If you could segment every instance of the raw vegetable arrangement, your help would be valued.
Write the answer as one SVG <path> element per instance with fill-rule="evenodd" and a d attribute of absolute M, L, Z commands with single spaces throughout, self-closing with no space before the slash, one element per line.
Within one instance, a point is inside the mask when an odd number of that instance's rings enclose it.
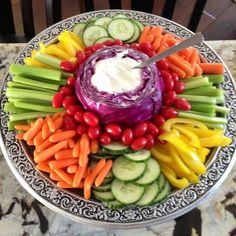
<path fill-rule="evenodd" d="M 191 183 L 198 183 L 200 175 L 205 173 L 208 155 L 213 147 L 224 146 L 231 144 L 231 139 L 224 136 L 224 127 L 229 109 L 223 106 L 224 100 L 223 90 L 218 86 L 224 79 L 224 66 L 220 63 L 209 63 L 203 62 L 197 49 L 193 47 L 182 50 L 143 69 L 131 69 L 136 65 L 178 43 L 183 40 L 170 33 L 165 32 L 161 26 L 144 25 L 140 22 L 123 14 L 118 14 L 113 17 L 92 18 L 89 22 L 76 24 L 71 31 L 61 32 L 57 38 L 57 42 L 47 45 L 39 43 L 39 50 L 33 50 L 30 57 L 24 58 L 25 65 L 11 64 L 9 71 L 13 78 L 8 84 L 7 93 L 8 101 L 3 109 L 9 113 L 8 129 L 17 131 L 16 138 L 34 147 L 33 158 L 38 170 L 48 173 L 49 178 L 60 188 L 79 190 L 86 200 L 92 197 L 103 202 L 107 207 L 118 208 L 130 205 L 144 206 L 158 203 L 167 197 L 173 188 L 186 188 Z"/>

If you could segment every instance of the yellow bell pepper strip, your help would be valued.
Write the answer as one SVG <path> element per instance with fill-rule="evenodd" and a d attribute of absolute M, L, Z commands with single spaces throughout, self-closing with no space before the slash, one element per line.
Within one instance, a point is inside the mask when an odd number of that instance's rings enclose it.
<path fill-rule="evenodd" d="M 171 118 L 173 119 L 169 119 L 164 123 L 165 124 L 161 127 L 167 131 L 170 131 L 172 126 L 173 125 L 177 123 L 178 124 L 190 124 L 194 127 L 196 127 L 196 126 L 202 129 L 208 130 L 206 129 L 208 129 L 206 125 L 205 125 L 201 122 L 194 120 L 183 118 Z"/>
<path fill-rule="evenodd" d="M 153 156 L 157 161 L 161 161 L 165 163 L 171 163 L 172 161 L 170 157 L 162 152 L 161 151 L 159 148 L 155 147 L 152 147 L 154 148 L 150 148 L 152 149 L 150 150 Z"/>
<path fill-rule="evenodd" d="M 68 31 L 66 31 L 67 35 L 68 33 L 70 37 L 83 49 L 85 48 L 84 42 L 83 41 L 79 36 L 72 32 Z"/>
<path fill-rule="evenodd" d="M 232 143 L 232 139 L 228 137 L 224 137 L 226 136 L 222 137 L 221 141 L 220 146 L 226 146 Z"/>
<path fill-rule="evenodd" d="M 197 153 L 199 158 L 202 163 L 205 163 L 206 158 L 210 151 L 210 149 L 202 147 L 201 147 L 197 149 Z"/>
<path fill-rule="evenodd" d="M 58 39 L 63 45 L 63 46 L 68 54 L 72 57 L 74 57 L 76 54 L 76 50 L 73 46 L 73 45 L 70 44 L 68 39 L 60 35 L 59 34 Z"/>
<path fill-rule="evenodd" d="M 188 186 L 189 185 L 189 181 L 185 178 L 181 178 L 179 179 L 177 178 L 175 173 L 170 167 L 166 165 L 161 163 L 160 165 L 162 172 L 167 179 L 170 183 L 172 185 L 177 188 L 184 188 Z"/>
<path fill-rule="evenodd" d="M 43 67 L 41 64 L 41 63 L 30 57 L 26 57 L 24 60 L 24 63 L 27 65 L 39 67 Z"/>
<path fill-rule="evenodd" d="M 201 138 L 199 139 L 202 147 L 215 147 L 220 146 L 221 141 L 223 137 L 222 134 L 217 133 L 208 137 Z"/>
<path fill-rule="evenodd" d="M 57 57 L 62 60 L 69 60 L 71 57 L 67 52 L 63 50 L 55 44 L 53 44 L 48 46 L 47 46 L 45 50 L 46 53 L 50 55 L 53 55 Z"/>

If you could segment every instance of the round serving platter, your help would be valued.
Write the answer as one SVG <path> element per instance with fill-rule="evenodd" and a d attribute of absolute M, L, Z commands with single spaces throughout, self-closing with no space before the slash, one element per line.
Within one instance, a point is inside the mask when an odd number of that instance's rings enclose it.
<path fill-rule="evenodd" d="M 8 72 L 1 87 L 0 122 L 0 142 L 2 151 L 7 162 L 11 170 L 18 180 L 27 191 L 46 206 L 55 211 L 73 220 L 84 223 L 88 223 L 105 227 L 114 228 L 135 228 L 160 223 L 177 217 L 189 211 L 196 206 L 220 186 L 229 173 L 236 159 L 235 151 L 236 125 L 235 121 L 236 113 L 236 89 L 234 81 L 227 67 L 225 73 L 225 81 L 221 86 L 225 92 L 225 106 L 232 108 L 227 118 L 228 121 L 225 130 L 225 135 L 233 139 L 232 144 L 226 147 L 213 150 L 210 157 L 207 166 L 207 172 L 201 176 L 199 184 L 194 185 L 190 185 L 186 188 L 181 190 L 175 191 L 163 202 L 151 206 L 141 207 L 132 206 L 115 210 L 107 208 L 97 201 L 93 200 L 87 201 L 74 192 L 60 189 L 45 175 L 36 169 L 31 156 L 30 151 L 24 143 L 18 142 L 15 138 L 15 132 L 7 130 L 7 123 L 9 116 L 2 110 L 7 100 L 6 95 L 7 82 L 12 79 Z M 17 57 L 14 63 L 22 64 L 25 57 L 30 56 L 33 49 L 38 49 L 38 42 L 42 42 L 47 44 L 56 39 L 57 35 L 64 30 L 71 30 L 76 23 L 89 21 L 92 17 L 113 16 L 118 13 L 123 13 L 146 24 L 162 26 L 165 30 L 183 38 L 189 37 L 193 33 L 184 27 L 174 22 L 155 15 L 135 11 L 125 10 L 104 10 L 85 13 L 64 20 L 46 29 L 30 41 Z M 223 62 L 219 56 L 204 42 L 196 46 L 203 58 L 210 62 Z"/>

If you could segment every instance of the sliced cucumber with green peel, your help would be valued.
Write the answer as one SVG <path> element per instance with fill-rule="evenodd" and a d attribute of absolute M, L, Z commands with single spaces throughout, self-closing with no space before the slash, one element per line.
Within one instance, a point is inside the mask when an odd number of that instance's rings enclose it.
<path fill-rule="evenodd" d="M 136 205 L 141 206 L 149 205 L 156 197 L 159 192 L 159 187 L 157 181 L 153 182 L 152 184 L 145 187 L 145 191 L 141 198 L 140 197 L 139 201 L 135 203 Z"/>
<path fill-rule="evenodd" d="M 165 183 L 164 187 L 156 197 L 153 201 L 153 203 L 156 203 L 161 201 L 167 197 L 169 195 L 170 191 L 170 186 L 168 182 L 166 180 Z"/>
<path fill-rule="evenodd" d="M 115 198 L 112 192 L 110 191 L 105 192 L 101 192 L 96 190 L 93 190 L 93 193 L 96 199 L 104 201 L 110 201 L 115 200 Z"/>
<path fill-rule="evenodd" d="M 143 149 L 139 151 L 133 153 L 125 154 L 124 155 L 128 160 L 138 162 L 146 161 L 147 159 L 151 157 L 151 152 L 149 150 Z"/>
<path fill-rule="evenodd" d="M 128 19 L 128 16 L 127 16 L 123 14 L 118 14 L 114 16 L 113 19 L 118 19 L 123 18 L 124 19 Z"/>
<path fill-rule="evenodd" d="M 131 20 L 133 24 L 134 28 L 134 33 L 132 37 L 132 38 L 125 42 L 128 43 L 133 43 L 134 42 L 139 38 L 140 34 L 140 30 L 138 26 L 135 22 Z"/>
<path fill-rule="evenodd" d="M 105 178 L 101 186 L 106 185 L 109 183 L 111 183 L 113 181 L 114 177 L 105 177 Z"/>
<path fill-rule="evenodd" d="M 133 20 L 137 25 L 139 28 L 141 33 L 143 31 L 144 27 L 144 26 L 140 21 L 134 20 Z"/>
<path fill-rule="evenodd" d="M 161 172 L 157 180 L 158 182 L 158 184 L 161 191 L 163 188 L 164 188 L 166 180 L 163 174 Z"/>
<path fill-rule="evenodd" d="M 142 196 L 145 190 L 145 187 L 135 185 L 131 183 L 127 183 L 123 181 L 116 179 L 114 179 L 113 183 L 112 181 L 112 186 L 111 190 L 116 199 L 122 203 L 127 204 L 131 204 L 137 202 Z"/>
<path fill-rule="evenodd" d="M 146 171 L 142 177 L 135 181 L 136 184 L 141 185 L 146 185 L 151 183 L 157 179 L 160 173 L 160 167 L 158 163 L 153 158 L 149 158 L 146 163 L 147 165 Z"/>
<path fill-rule="evenodd" d="M 112 40 L 113 42 L 114 39 L 108 36 L 104 36 L 106 37 L 102 37 L 96 40 L 95 43 L 96 45 L 98 43 L 102 43 L 108 40 Z"/>
<path fill-rule="evenodd" d="M 80 23 L 76 24 L 73 28 L 73 32 L 79 36 L 82 37 L 86 24 L 84 23 Z"/>
<path fill-rule="evenodd" d="M 94 25 L 98 25 L 104 27 L 106 30 L 108 26 L 108 25 L 112 20 L 112 18 L 110 17 L 102 17 L 98 19 L 94 22 Z"/>
<path fill-rule="evenodd" d="M 114 160 L 112 167 L 112 171 L 115 177 L 121 180 L 126 181 L 130 181 L 135 180 L 139 178 L 144 174 L 145 176 L 146 164 L 145 162 L 136 162 L 130 161 L 124 157 L 121 156 Z"/>
<path fill-rule="evenodd" d="M 103 37 L 108 36 L 107 30 L 100 26 L 98 26 L 93 25 L 88 27 L 84 30 L 83 36 L 83 40 L 86 46 L 90 46 L 94 44 L 95 41 L 99 38 Z"/>
<path fill-rule="evenodd" d="M 94 154 L 90 154 L 90 156 L 97 160 L 104 159 L 113 159 L 117 156 L 113 155 L 111 155 L 106 153 L 106 155 L 100 155 Z"/>
<path fill-rule="evenodd" d="M 112 200 L 114 201 L 104 202 L 103 202 L 105 206 L 109 207 L 107 208 L 115 209 L 124 207 L 125 205 L 117 200 Z"/>
<path fill-rule="evenodd" d="M 99 187 L 93 186 L 93 189 L 100 192 L 105 192 L 111 190 L 111 185 L 113 184 L 109 183 L 108 184 L 100 186 Z"/>
<path fill-rule="evenodd" d="M 127 40 L 131 39 L 135 31 L 133 23 L 130 20 L 126 19 L 119 18 L 111 21 L 108 26 L 108 29 L 107 29 L 110 36 L 115 39 L 119 39 L 123 41 L 127 41 Z"/>
<path fill-rule="evenodd" d="M 118 155 L 126 153 L 130 153 L 132 151 L 129 149 L 130 148 L 122 144 L 117 142 L 114 142 L 108 145 L 103 145 L 102 147 L 104 152 L 110 153 L 111 154 Z"/>

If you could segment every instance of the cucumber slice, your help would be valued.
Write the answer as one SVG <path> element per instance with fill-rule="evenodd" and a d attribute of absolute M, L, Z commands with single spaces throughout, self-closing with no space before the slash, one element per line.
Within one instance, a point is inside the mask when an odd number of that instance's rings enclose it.
<path fill-rule="evenodd" d="M 151 152 L 149 150 L 143 149 L 134 153 L 124 154 L 124 155 L 128 160 L 137 162 L 144 161 L 151 157 Z"/>
<path fill-rule="evenodd" d="M 140 30 L 137 24 L 133 21 L 132 21 L 134 28 L 134 33 L 132 37 L 132 38 L 125 42 L 128 43 L 133 43 L 134 42 L 139 38 L 140 34 Z"/>
<path fill-rule="evenodd" d="M 115 200 L 115 198 L 112 192 L 110 191 L 105 192 L 101 192 L 96 190 L 93 190 L 93 193 L 96 199 L 104 201 L 108 201 Z"/>
<path fill-rule="evenodd" d="M 113 162 L 112 171 L 115 177 L 119 179 L 124 181 L 128 181 L 135 180 L 139 178 L 145 173 L 146 167 L 146 163 L 142 162 L 136 162 L 130 161 L 123 157 L 119 157 Z M 156 171 L 156 168 L 155 169 Z"/>
<path fill-rule="evenodd" d="M 140 198 L 138 202 L 135 203 L 136 205 L 141 206 L 145 206 L 150 204 L 156 197 L 159 192 L 159 187 L 157 181 L 153 182 L 152 184 L 145 187 L 145 191 L 141 198 Z"/>
<path fill-rule="evenodd" d="M 166 180 L 165 179 L 164 175 L 161 173 L 160 174 L 157 181 L 158 181 L 158 184 L 161 191 L 163 188 L 164 188 Z"/>
<path fill-rule="evenodd" d="M 115 19 L 110 22 L 107 29 L 110 36 L 115 39 L 119 39 L 123 41 L 126 41 L 132 38 L 133 35 L 135 30 L 134 27 L 133 23 L 129 20 L 128 19 L 124 19 L 118 18 L 120 19 Z"/>
<path fill-rule="evenodd" d="M 104 202 L 103 202 L 105 206 L 109 207 L 107 208 L 115 209 L 124 207 L 125 205 L 117 200 L 112 200 L 114 201 Z"/>
<path fill-rule="evenodd" d="M 93 186 L 93 189 L 100 192 L 106 192 L 110 190 L 111 190 L 111 185 L 113 184 L 109 183 L 108 184 L 100 186 L 99 187 Z"/>
<path fill-rule="evenodd" d="M 123 14 L 118 14 L 114 16 L 113 19 L 118 19 L 123 18 L 124 19 L 128 19 L 128 16 L 127 16 Z"/>
<path fill-rule="evenodd" d="M 102 185 L 102 186 L 112 182 L 114 178 L 115 177 L 106 177 L 103 182 Z"/>
<path fill-rule="evenodd" d="M 98 26 L 92 25 L 94 26 L 90 26 L 85 29 L 83 35 L 83 40 L 86 46 L 90 46 L 94 44 L 95 41 L 99 38 L 106 36 L 108 36 L 107 30 L 100 26 Z"/>
<path fill-rule="evenodd" d="M 104 152 L 106 152 L 112 154 L 118 155 L 126 153 L 130 153 L 132 151 L 129 149 L 130 148 L 120 143 L 116 142 L 112 142 L 111 144 L 102 146 Z"/>
<path fill-rule="evenodd" d="M 160 167 L 158 163 L 153 158 L 149 158 L 146 163 L 147 165 L 146 171 L 145 172 L 143 176 L 137 180 L 136 181 L 135 183 L 141 185 L 146 185 L 151 183 L 157 179 L 160 173 Z"/>
<path fill-rule="evenodd" d="M 110 17 L 102 17 L 98 19 L 94 22 L 94 25 L 98 25 L 104 27 L 106 30 L 108 26 L 108 25 L 112 20 L 112 18 Z"/>
<path fill-rule="evenodd" d="M 165 180 L 165 184 L 163 189 L 162 190 L 156 197 L 153 201 L 153 203 L 156 203 L 161 201 L 167 197 L 169 195 L 170 191 L 170 186 L 168 182 L 166 181 Z"/>
<path fill-rule="evenodd" d="M 106 155 L 102 155 L 102 156 L 95 154 L 90 154 L 90 156 L 97 160 L 104 159 L 113 159 L 117 156 L 113 155 L 111 155 L 106 153 Z"/>
<path fill-rule="evenodd" d="M 106 37 L 102 37 L 96 40 L 95 43 L 96 45 L 98 43 L 102 43 L 108 40 L 112 40 L 113 42 L 114 39 L 108 36 L 104 36 Z"/>
<path fill-rule="evenodd" d="M 122 203 L 127 204 L 131 204 L 137 202 L 142 196 L 145 190 L 145 187 L 135 185 L 131 183 L 127 183 L 117 179 L 116 179 L 112 182 L 112 186 L 111 190 L 116 199 Z"/>
<path fill-rule="evenodd" d="M 133 20 L 137 25 L 139 28 L 141 33 L 143 31 L 144 27 L 144 25 L 140 22 L 136 20 Z"/>
<path fill-rule="evenodd" d="M 106 178 L 114 177 L 114 176 L 111 170 L 107 173 Z"/>
<path fill-rule="evenodd" d="M 86 24 L 84 23 L 80 23 L 76 24 L 73 28 L 73 32 L 79 36 L 82 37 Z"/>

